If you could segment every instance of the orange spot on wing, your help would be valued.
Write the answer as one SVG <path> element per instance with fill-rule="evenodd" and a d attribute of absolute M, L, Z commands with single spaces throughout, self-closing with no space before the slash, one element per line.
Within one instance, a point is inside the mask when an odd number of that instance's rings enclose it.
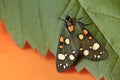
<path fill-rule="evenodd" d="M 84 28 L 83 32 L 86 36 L 88 33 L 89 32 L 85 29 Z"/>
<path fill-rule="evenodd" d="M 89 36 L 88 39 L 91 40 L 92 38 L 92 36 Z"/>
<path fill-rule="evenodd" d="M 68 26 L 69 33 L 70 31 L 71 33 L 74 29 L 73 25 L 72 25 Z"/>
<path fill-rule="evenodd" d="M 64 37 L 61 36 L 59 40 L 60 42 L 64 42 Z"/>
<path fill-rule="evenodd" d="M 62 49 L 63 47 L 63 45 L 60 45 L 59 48 Z"/>

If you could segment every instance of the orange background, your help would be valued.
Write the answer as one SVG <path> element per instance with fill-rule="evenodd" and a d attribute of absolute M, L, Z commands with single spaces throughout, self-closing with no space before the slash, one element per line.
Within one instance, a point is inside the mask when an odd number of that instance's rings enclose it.
<path fill-rule="evenodd" d="M 95 80 L 95 79 L 88 71 L 84 69 L 80 72 L 77 72 L 73 67 L 65 72 L 61 73 L 59 73 L 56 71 L 55 58 L 49 50 L 47 54 L 47 55 L 48 56 L 44 57 L 35 50 L 31 49 L 29 45 L 27 43 L 24 48 L 24 49 L 19 48 L 13 40 L 8 32 L 6 31 L 4 22 L 0 22 L 0 80 Z"/>

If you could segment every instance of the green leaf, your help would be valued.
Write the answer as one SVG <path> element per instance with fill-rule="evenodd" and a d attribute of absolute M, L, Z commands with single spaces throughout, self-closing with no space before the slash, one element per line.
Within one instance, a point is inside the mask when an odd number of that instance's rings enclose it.
<path fill-rule="evenodd" d="M 32 48 L 36 48 L 43 56 L 45 56 L 48 49 L 49 48 L 55 56 L 57 54 L 56 53 L 58 42 L 59 33 L 64 26 L 64 22 L 62 20 L 58 19 L 58 17 L 64 19 L 66 15 L 69 15 L 76 18 L 84 17 L 84 19 L 80 20 L 84 23 L 90 23 L 92 22 L 93 24 L 86 27 L 95 37 L 106 49 L 108 52 L 109 56 L 107 60 L 97 62 L 88 60 L 86 59 L 82 59 L 75 67 L 77 71 L 81 71 L 84 67 L 91 73 L 92 73 L 97 80 L 104 76 L 106 80 L 120 80 L 119 73 L 120 75 L 120 69 L 119 71 L 120 63 L 120 39 L 119 35 L 120 29 L 120 1 L 118 0 L 50 0 L 52 1 L 46 0 L 12 0 L 14 1 L 6 0 L 0 0 L 0 19 L 5 21 L 8 32 L 10 33 L 15 41 L 21 48 L 25 45 L 26 41 L 30 44 Z"/>
<path fill-rule="evenodd" d="M 117 75 L 120 74 L 120 69 L 119 71 L 120 65 L 120 59 L 118 59 L 116 64 L 115 65 L 115 66 L 111 74 L 112 76 L 112 80 L 116 80 L 120 79 L 120 76 Z"/>

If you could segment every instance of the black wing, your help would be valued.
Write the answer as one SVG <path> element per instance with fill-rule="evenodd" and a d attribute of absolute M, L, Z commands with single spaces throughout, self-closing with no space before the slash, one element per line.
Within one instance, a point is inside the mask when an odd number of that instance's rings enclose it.
<path fill-rule="evenodd" d="M 103 48 L 105 47 L 101 47 L 103 46 L 96 40 L 94 36 L 92 36 L 90 32 L 85 28 L 83 23 L 79 22 L 76 22 L 76 26 L 75 26 L 79 31 L 80 32 L 76 31 L 75 34 L 76 32 L 79 39 L 79 48 L 81 55 L 91 60 L 97 61 L 106 59 L 108 56 L 107 51 Z"/>
<path fill-rule="evenodd" d="M 56 60 L 56 65 L 58 72 L 62 72 L 68 69 L 75 63 L 78 58 L 78 56 L 81 54 L 77 53 L 80 51 L 77 51 L 76 45 L 74 45 L 73 38 L 71 37 L 69 32 L 66 27 L 63 27 L 63 28 L 60 35 L 59 40 L 57 51 Z"/>

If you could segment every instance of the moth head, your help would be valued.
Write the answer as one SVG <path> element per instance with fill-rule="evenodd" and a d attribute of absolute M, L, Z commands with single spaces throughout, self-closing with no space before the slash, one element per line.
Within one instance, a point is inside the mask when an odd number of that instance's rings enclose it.
<path fill-rule="evenodd" d="M 67 15 L 65 19 L 65 23 L 67 26 L 72 25 L 73 21 L 73 19 L 69 16 Z"/>
<path fill-rule="evenodd" d="M 71 17 L 67 15 L 65 20 L 67 21 L 65 22 L 71 22 L 72 20 L 72 18 Z"/>

